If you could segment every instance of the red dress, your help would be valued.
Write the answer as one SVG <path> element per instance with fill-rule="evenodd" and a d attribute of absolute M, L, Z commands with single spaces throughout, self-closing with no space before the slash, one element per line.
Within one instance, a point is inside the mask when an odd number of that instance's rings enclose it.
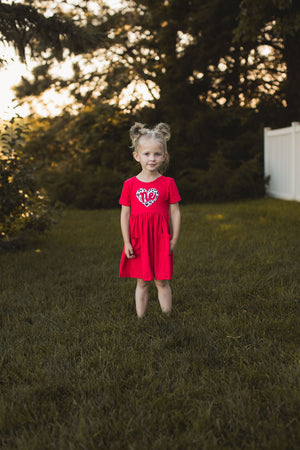
<path fill-rule="evenodd" d="M 146 182 L 140 181 L 137 177 L 133 177 L 125 181 L 119 203 L 122 205 L 131 207 L 131 212 L 129 224 L 130 237 L 135 256 L 132 260 L 127 258 L 123 249 L 120 266 L 119 276 L 138 278 L 148 281 L 154 278 L 158 280 L 170 280 L 173 272 L 173 256 L 170 251 L 169 204 L 176 203 L 181 200 L 177 187 L 173 178 L 160 176 L 152 182 Z"/>

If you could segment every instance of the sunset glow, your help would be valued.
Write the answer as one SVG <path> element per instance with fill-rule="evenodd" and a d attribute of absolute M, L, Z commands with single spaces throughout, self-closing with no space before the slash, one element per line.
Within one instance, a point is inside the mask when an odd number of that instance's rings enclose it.
<path fill-rule="evenodd" d="M 26 102 L 22 105 L 15 97 L 13 87 L 20 83 L 22 76 L 32 80 L 31 72 L 36 64 L 28 57 L 25 64 L 21 62 L 13 47 L 4 43 L 0 43 L 0 59 L 4 60 L 4 64 L 0 68 L 0 87 L 1 91 L 0 112 L 0 120 L 8 120 L 17 114 L 22 117 L 24 117 L 31 113 L 33 109 L 37 114 L 42 116 L 55 115 L 59 114 L 64 106 L 72 103 L 72 100 L 66 92 L 58 93 L 53 89 L 46 91 L 39 99 L 35 99 L 31 102 L 32 109 Z M 70 75 L 70 64 L 66 63 L 59 63 L 55 69 L 66 77 Z M 106 4 L 111 8 L 115 10 L 122 8 L 122 0 L 106 0 Z M 100 6 L 95 1 L 95 10 Z M 22 3 L 22 1 L 14 0 L 14 3 Z M 6 0 L 6 3 L 12 3 L 12 0 Z"/>

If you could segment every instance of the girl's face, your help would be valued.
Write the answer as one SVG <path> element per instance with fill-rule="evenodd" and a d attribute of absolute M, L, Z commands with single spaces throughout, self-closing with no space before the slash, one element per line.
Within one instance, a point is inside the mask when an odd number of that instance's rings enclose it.
<path fill-rule="evenodd" d="M 156 139 L 144 137 L 143 136 L 140 140 L 137 151 L 133 153 L 135 159 L 141 164 L 142 170 L 150 173 L 157 172 L 165 159 L 166 159 L 167 153 L 165 152 L 163 144 Z"/>

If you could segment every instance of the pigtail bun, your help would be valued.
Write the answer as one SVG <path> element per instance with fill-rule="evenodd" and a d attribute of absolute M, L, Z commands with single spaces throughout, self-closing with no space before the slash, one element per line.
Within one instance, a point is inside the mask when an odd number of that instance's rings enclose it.
<path fill-rule="evenodd" d="M 132 141 L 132 142 L 134 146 L 137 140 L 142 134 L 145 134 L 145 131 L 144 133 L 141 131 L 146 129 L 144 128 L 146 128 L 144 124 L 137 122 L 130 128 L 130 137 Z"/>
<path fill-rule="evenodd" d="M 169 124 L 164 123 L 160 123 L 155 126 L 154 131 L 159 133 L 163 135 L 166 142 L 167 141 L 169 140 L 171 135 L 170 133 L 170 129 L 168 125 Z"/>

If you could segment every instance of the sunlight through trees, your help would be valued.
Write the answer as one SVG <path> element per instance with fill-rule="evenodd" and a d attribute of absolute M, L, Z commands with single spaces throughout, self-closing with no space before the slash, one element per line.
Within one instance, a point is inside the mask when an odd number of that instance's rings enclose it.
<path fill-rule="evenodd" d="M 4 41 L 12 43 L 23 58 L 28 57 L 35 65 L 30 76 L 24 77 L 14 91 L 21 101 L 34 103 L 42 98 L 45 106 L 50 108 L 58 94 L 65 100 L 52 118 L 30 119 L 33 127 L 26 149 L 34 160 L 43 161 L 40 167 L 41 181 L 50 188 L 54 200 L 94 207 L 115 205 L 116 193 L 112 186 L 99 196 L 88 179 L 113 180 L 119 190 L 123 179 L 133 172 L 128 139 L 128 126 L 135 120 L 151 123 L 167 121 L 172 128 L 170 174 L 175 176 L 187 201 L 217 200 L 261 196 L 264 191 L 262 139 L 262 127 L 284 126 L 300 117 L 299 78 L 299 37 L 300 7 L 297 1 L 259 0 L 232 0 L 225 2 L 221 0 L 125 0 L 113 3 L 103 0 L 66 0 L 61 2 L 30 0 L 24 2 L 0 3 L 0 32 Z"/>

